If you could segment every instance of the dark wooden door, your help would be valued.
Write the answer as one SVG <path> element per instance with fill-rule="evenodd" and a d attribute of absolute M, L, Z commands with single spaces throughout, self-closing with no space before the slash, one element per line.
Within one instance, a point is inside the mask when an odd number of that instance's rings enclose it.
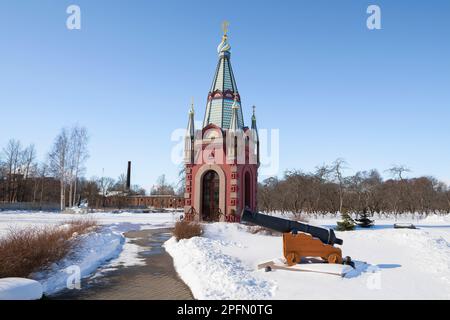
<path fill-rule="evenodd" d="M 202 206 L 202 217 L 204 221 L 213 221 L 218 219 L 219 207 L 219 182 L 220 182 L 218 174 L 214 171 L 209 171 L 204 175 L 203 179 Z"/>

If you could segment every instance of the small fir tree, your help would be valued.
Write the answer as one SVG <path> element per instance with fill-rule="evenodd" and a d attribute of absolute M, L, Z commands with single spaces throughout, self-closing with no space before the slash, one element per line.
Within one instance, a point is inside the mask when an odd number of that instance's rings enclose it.
<path fill-rule="evenodd" d="M 362 213 L 359 214 L 359 218 L 355 220 L 359 226 L 366 228 L 370 228 L 374 224 L 374 220 L 372 220 L 370 219 L 366 208 L 364 208 Z"/>
<path fill-rule="evenodd" d="M 355 226 L 355 224 L 353 220 L 347 212 L 343 210 L 342 214 L 341 212 L 342 220 L 337 222 L 337 226 L 336 230 L 339 231 L 349 231 L 354 230 Z"/>

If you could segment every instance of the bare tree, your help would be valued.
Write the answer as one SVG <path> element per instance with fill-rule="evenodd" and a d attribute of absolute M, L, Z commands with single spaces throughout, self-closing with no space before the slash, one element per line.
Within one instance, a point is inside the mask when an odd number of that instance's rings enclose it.
<path fill-rule="evenodd" d="M 274 198 L 277 187 L 278 181 L 277 177 L 271 177 L 264 180 L 262 184 L 259 184 L 258 193 L 258 207 L 269 212 L 274 210 L 279 209 Z"/>
<path fill-rule="evenodd" d="M 69 142 L 69 146 L 67 158 L 67 178 L 69 185 L 69 206 L 73 207 L 77 198 L 77 188 L 78 178 L 80 174 L 84 171 L 84 164 L 88 157 L 88 152 L 87 148 L 88 140 L 87 130 L 83 127 L 75 126 L 70 129 Z"/>
<path fill-rule="evenodd" d="M 38 191 L 39 193 L 39 202 L 41 207 L 42 205 L 45 188 L 45 181 L 46 175 L 48 172 L 48 166 L 46 163 L 42 163 L 36 167 L 36 174 L 37 176 L 35 180 L 35 185 L 33 193 L 33 202 L 36 202 Z"/>
<path fill-rule="evenodd" d="M 113 188 L 115 184 L 115 180 L 113 178 L 107 177 L 102 176 L 101 178 L 97 179 L 97 185 L 102 197 L 102 205 L 104 208 L 105 204 L 106 198 L 110 192 Z"/>
<path fill-rule="evenodd" d="M 98 178 L 94 177 L 92 177 L 92 178 L 88 180 L 83 178 L 81 179 L 79 184 L 80 188 L 80 196 L 86 203 L 89 207 L 93 208 L 98 206 L 98 200 L 100 195 L 100 191 L 98 182 Z"/>
<path fill-rule="evenodd" d="M 265 211 L 296 212 L 316 214 L 320 212 L 324 214 L 338 212 L 340 206 L 341 213 L 350 212 L 363 215 L 386 214 L 399 214 L 410 213 L 427 214 L 431 213 L 444 214 L 450 212 L 450 191 L 447 185 L 432 177 L 405 178 L 401 173 L 405 172 L 404 167 L 393 176 L 399 179 L 391 179 L 384 181 L 377 170 L 361 171 L 352 176 L 344 176 L 345 163 L 338 161 L 331 166 L 318 167 L 314 173 L 304 173 L 298 170 L 294 170 L 286 173 L 283 179 L 268 179 L 258 186 L 258 204 L 260 209 Z"/>
<path fill-rule="evenodd" d="M 131 193 L 135 195 L 139 195 L 144 196 L 146 195 L 146 190 L 139 185 L 135 184 L 131 186 Z"/>
<path fill-rule="evenodd" d="M 66 128 L 63 128 L 56 138 L 53 146 L 48 156 L 50 169 L 54 175 L 54 176 L 58 178 L 60 182 L 60 206 L 62 212 L 65 209 L 66 203 L 65 195 L 66 191 L 66 185 L 68 173 L 68 166 L 69 147 L 69 135 Z"/>
<path fill-rule="evenodd" d="M 186 187 L 186 168 L 183 162 L 179 167 L 178 174 L 178 180 L 176 186 L 177 189 L 176 194 L 180 196 L 184 195 L 184 194 Z"/>
<path fill-rule="evenodd" d="M 7 194 L 8 202 L 13 202 L 16 196 L 17 189 L 16 186 L 17 180 L 20 173 L 20 167 L 21 155 L 22 149 L 20 141 L 11 139 L 3 150 L 5 161 L 6 172 L 7 178 Z"/>
<path fill-rule="evenodd" d="M 71 136 L 73 152 L 72 151 L 73 161 L 73 177 L 72 182 L 73 186 L 72 189 L 73 194 L 71 206 L 73 206 L 75 201 L 77 197 L 77 185 L 79 176 L 83 173 L 85 169 L 84 167 L 85 163 L 89 156 L 88 149 L 88 136 L 87 129 L 83 127 L 75 126 L 72 130 Z"/>
<path fill-rule="evenodd" d="M 25 195 L 27 191 L 25 190 L 28 186 L 28 180 L 33 169 L 35 165 L 36 152 L 33 143 L 24 149 L 19 151 L 19 168 L 21 171 L 21 175 L 17 177 L 15 197 L 17 201 L 24 201 Z"/>
<path fill-rule="evenodd" d="M 340 158 L 337 158 L 332 164 L 332 169 L 331 169 L 334 174 L 335 178 L 338 183 L 339 189 L 339 212 L 343 213 L 342 212 L 344 196 L 345 179 L 343 175 L 343 170 L 347 169 L 347 163 L 344 159 Z"/>
<path fill-rule="evenodd" d="M 125 174 L 121 174 L 118 178 L 114 186 L 114 189 L 118 191 L 124 192 L 124 194 L 126 190 L 127 192 L 127 177 Z"/>
<path fill-rule="evenodd" d="M 163 195 L 174 195 L 175 193 L 173 186 L 169 183 L 167 181 L 165 174 L 163 174 L 158 178 L 157 183 L 157 184 L 152 187 L 151 194 L 156 195 L 154 194 Z"/>
<path fill-rule="evenodd" d="M 407 166 L 403 165 L 393 165 L 392 167 L 386 170 L 393 178 L 396 178 L 401 181 L 404 179 L 403 174 L 406 173 L 411 172 L 411 171 Z"/>
<path fill-rule="evenodd" d="M 22 162 L 24 166 L 24 179 L 26 179 L 29 177 L 30 171 L 34 162 L 36 158 L 36 153 L 35 146 L 32 144 L 27 147 L 27 148 L 23 150 L 22 154 Z"/>
<path fill-rule="evenodd" d="M 314 189 L 313 193 L 316 195 L 315 199 L 314 207 L 315 212 L 320 212 L 320 205 L 322 193 L 322 187 L 324 183 L 328 178 L 332 170 L 328 165 L 322 164 L 321 166 L 317 166 L 316 169 L 314 176 L 315 178 L 315 182 L 313 187 Z"/>

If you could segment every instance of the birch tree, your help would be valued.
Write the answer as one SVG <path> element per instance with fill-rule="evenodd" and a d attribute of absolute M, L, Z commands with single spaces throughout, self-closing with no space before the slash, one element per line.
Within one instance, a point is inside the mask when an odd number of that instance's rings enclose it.
<path fill-rule="evenodd" d="M 56 138 L 52 149 L 49 154 L 49 163 L 50 169 L 56 178 L 58 178 L 60 182 L 60 208 L 62 212 L 65 209 L 66 203 L 65 195 L 66 191 L 67 171 L 68 167 L 69 143 L 69 136 L 67 128 L 63 128 Z"/>
<path fill-rule="evenodd" d="M 36 153 L 35 146 L 32 144 L 25 148 L 21 154 L 22 159 L 23 169 L 24 179 L 28 178 L 34 162 L 36 158 Z"/>
<path fill-rule="evenodd" d="M 83 173 L 85 169 L 84 165 L 89 156 L 88 149 L 88 136 L 87 129 L 84 127 L 75 126 L 72 130 L 71 137 L 71 144 L 72 150 L 71 154 L 72 158 L 73 169 L 71 177 L 71 195 L 70 197 L 72 201 L 70 205 L 73 206 L 77 198 L 77 187 L 79 175 Z"/>
<path fill-rule="evenodd" d="M 7 189 L 6 193 L 7 193 L 8 202 L 13 202 L 15 198 L 16 189 L 14 186 L 15 182 L 17 179 L 17 175 L 20 171 L 20 160 L 22 147 L 20 141 L 14 139 L 10 139 L 7 145 L 3 150 L 3 155 L 4 153 L 7 181 Z"/>

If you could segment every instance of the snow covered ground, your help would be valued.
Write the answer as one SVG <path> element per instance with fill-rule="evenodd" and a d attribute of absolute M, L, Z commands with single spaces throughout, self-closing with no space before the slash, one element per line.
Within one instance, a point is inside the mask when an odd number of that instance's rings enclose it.
<path fill-rule="evenodd" d="M 172 226 L 181 213 L 172 213 L 168 212 L 160 213 L 133 213 L 127 212 L 121 213 L 101 212 L 85 214 L 68 214 L 45 212 L 34 212 L 0 211 L 0 237 L 7 232 L 8 228 L 13 227 L 42 226 L 40 225 L 58 224 L 70 220 L 81 218 L 91 218 L 96 220 L 99 224 L 108 226 L 115 225 L 124 228 L 127 226 L 131 229 L 135 226 L 138 230 L 169 227 Z"/>
<path fill-rule="evenodd" d="M 29 279 L 19 278 L 4 278 L 0 280 L 0 300 L 36 300 L 41 299 L 43 292 L 42 284 L 37 281 Z"/>
<path fill-rule="evenodd" d="M 49 270 L 33 274 L 32 278 L 41 282 L 45 295 L 52 295 L 69 286 L 76 286 L 78 275 L 82 278 L 116 268 L 120 266 L 126 267 L 144 264 L 138 253 L 146 249 L 134 244 L 124 237 L 123 233 L 132 230 L 139 230 L 172 227 L 180 213 L 147 213 L 143 214 L 131 213 L 116 213 L 68 214 L 41 212 L 0 212 L 0 237 L 5 236 L 9 228 L 24 228 L 32 226 L 58 225 L 70 220 L 91 218 L 96 220 L 100 225 L 98 232 L 82 235 L 76 252 L 61 261 L 50 266 Z"/>
<path fill-rule="evenodd" d="M 165 243 L 166 250 L 173 256 L 177 271 L 191 289 L 195 297 L 201 299 L 450 299 L 450 218 L 433 216 L 421 221 L 412 221 L 420 229 L 414 230 L 405 230 L 393 229 L 394 220 L 378 220 L 375 229 L 359 229 L 349 232 L 337 232 L 337 236 L 344 240 L 343 255 L 350 255 L 354 260 L 368 262 L 362 270 L 349 273 L 343 278 L 337 276 L 313 273 L 278 270 L 267 273 L 255 267 L 260 263 L 268 261 L 282 256 L 282 237 L 248 233 L 247 227 L 237 224 L 217 223 L 206 225 L 204 236 L 176 242 L 173 238 Z M 325 226 L 335 226 L 336 219 L 313 220 L 309 223 Z"/>
<path fill-rule="evenodd" d="M 450 299 L 450 217 L 431 216 L 423 220 L 403 219 L 402 222 L 413 222 L 419 230 L 397 230 L 392 228 L 394 220 L 377 218 L 375 229 L 360 229 L 350 232 L 337 232 L 337 236 L 344 239 L 343 254 L 351 256 L 354 260 L 368 262 L 363 270 L 349 273 L 343 278 L 332 275 L 275 270 L 267 273 L 256 268 L 257 264 L 282 257 L 282 237 L 249 233 L 246 226 L 238 224 L 215 223 L 206 225 L 204 236 L 176 242 L 173 238 L 165 243 L 166 250 L 173 256 L 177 271 L 198 299 Z M 52 294 L 65 287 L 70 275 L 77 271 L 72 266 L 78 266 L 82 278 L 121 266 L 141 265 L 143 261 L 137 254 L 144 249 L 126 240 L 122 234 L 127 231 L 171 227 L 181 213 L 125 213 L 63 214 L 40 212 L 0 212 L 0 237 L 5 235 L 9 227 L 22 227 L 55 224 L 78 218 L 95 218 L 102 227 L 99 232 L 84 235 L 76 253 L 52 266 L 50 270 L 33 275 L 43 286 L 45 294 Z M 336 218 L 310 220 L 311 224 L 329 227 L 335 226 Z"/>

